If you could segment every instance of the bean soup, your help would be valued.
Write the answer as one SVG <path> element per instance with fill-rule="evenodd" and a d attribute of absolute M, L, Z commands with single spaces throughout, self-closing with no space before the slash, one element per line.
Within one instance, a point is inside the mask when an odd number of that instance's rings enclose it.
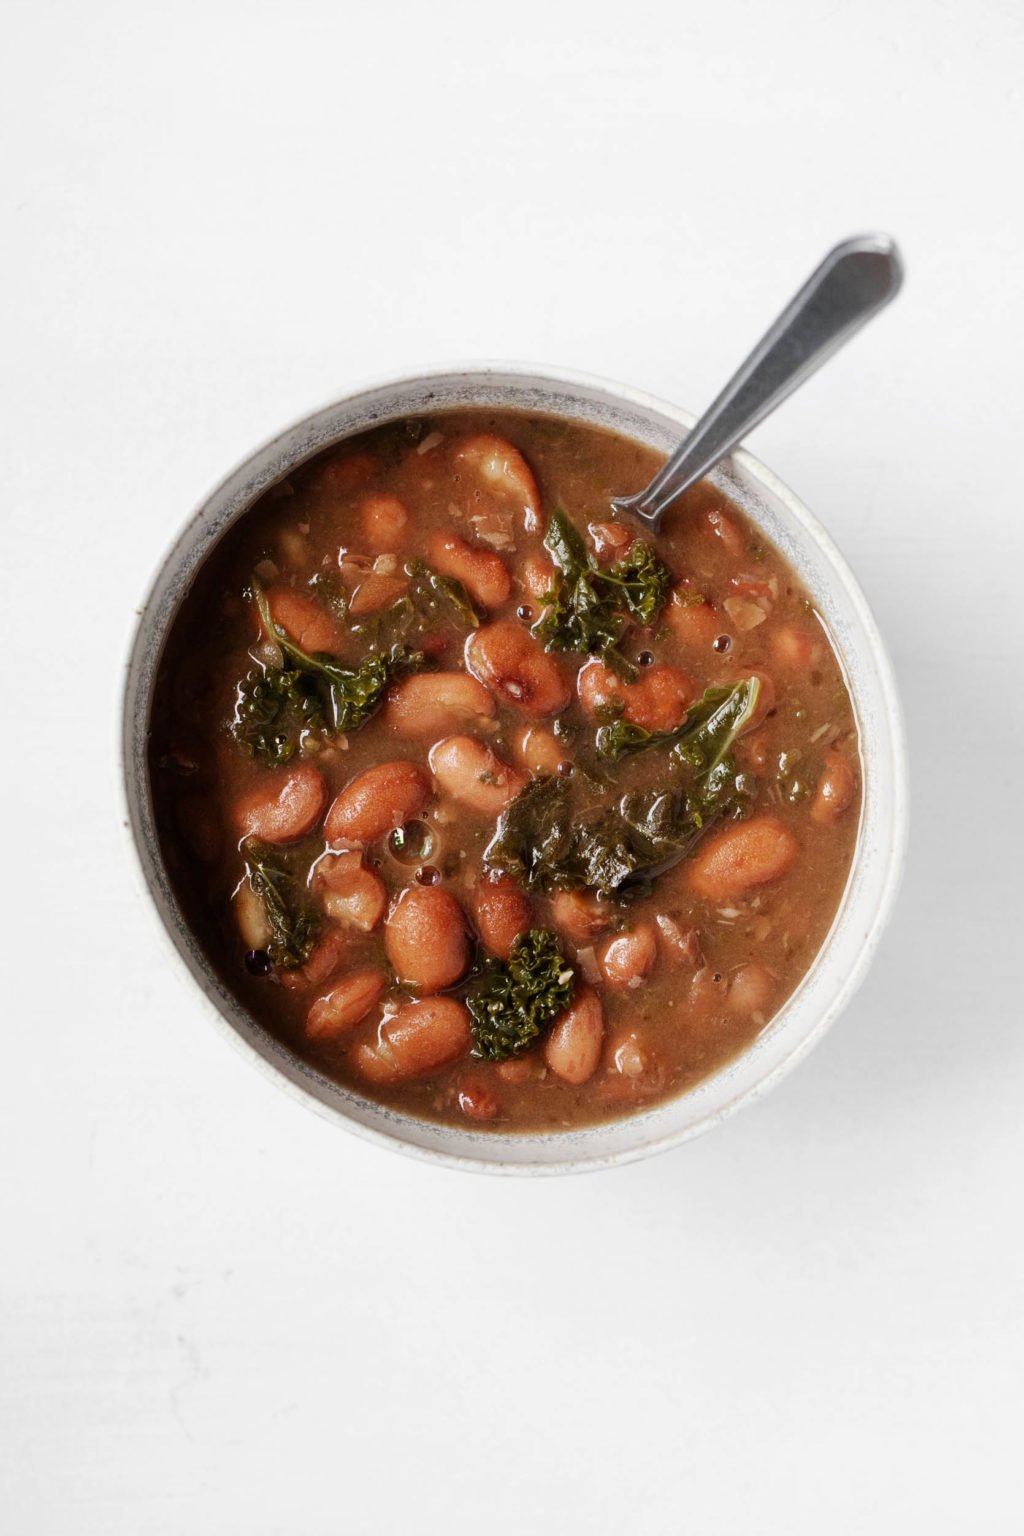
<path fill-rule="evenodd" d="M 212 550 L 175 619 L 159 669 L 150 728 L 152 782 L 162 851 L 180 906 L 214 967 L 250 1013 L 289 1049 L 357 1092 L 422 1118 L 530 1133 L 618 1118 L 688 1089 L 751 1045 L 808 971 L 832 924 L 851 868 L 861 800 L 857 728 L 842 669 L 821 618 L 784 559 L 717 488 L 703 481 L 670 509 L 658 539 L 611 512 L 611 498 L 641 489 L 662 460 L 651 448 L 583 423 L 538 414 L 470 411 L 394 423 L 334 446 L 267 491 Z"/>

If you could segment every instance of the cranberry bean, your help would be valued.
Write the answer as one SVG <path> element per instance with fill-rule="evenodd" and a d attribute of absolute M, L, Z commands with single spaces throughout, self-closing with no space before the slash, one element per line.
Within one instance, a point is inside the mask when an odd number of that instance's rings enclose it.
<path fill-rule="evenodd" d="M 461 672 L 449 671 L 413 675 L 393 685 L 388 694 L 384 720 L 401 736 L 439 735 L 460 726 L 474 725 L 493 717 L 497 709 L 493 697 L 478 680 Z"/>
<path fill-rule="evenodd" d="M 403 890 L 392 906 L 385 927 L 385 949 L 389 960 L 400 981 L 424 993 L 436 993 L 454 984 L 466 971 L 471 957 L 464 916 L 460 905 L 449 892 L 441 888 L 416 886 Z"/>
<path fill-rule="evenodd" d="M 474 547 L 455 534 L 440 532 L 433 536 L 428 545 L 428 561 L 442 575 L 459 580 L 475 603 L 485 608 L 497 608 L 507 601 L 511 592 L 511 577 L 501 557 L 492 551 Z"/>
<path fill-rule="evenodd" d="M 608 985 L 618 988 L 637 988 L 653 967 L 657 953 L 657 943 L 654 927 L 648 922 L 639 922 L 631 929 L 609 938 L 602 946 L 598 956 L 599 967 Z"/>
<path fill-rule="evenodd" d="M 588 988 L 579 988 L 571 1004 L 556 1020 L 545 1042 L 544 1055 L 549 1070 L 566 1082 L 576 1085 L 586 1082 L 594 1073 L 600 1060 L 604 1027 L 603 1009 L 598 995 Z"/>
<path fill-rule="evenodd" d="M 522 727 L 513 737 L 513 746 L 519 760 L 531 775 L 555 775 L 562 763 L 571 761 L 570 753 L 549 730 L 539 726 L 531 725 Z"/>
<path fill-rule="evenodd" d="M 635 535 L 630 529 L 619 523 L 610 521 L 590 524 L 589 531 L 594 543 L 598 559 L 605 564 L 623 558 L 635 540 Z"/>
<path fill-rule="evenodd" d="M 477 930 L 484 945 L 494 956 L 507 961 L 514 940 L 530 928 L 532 912 L 531 900 L 513 880 L 504 878 L 496 881 L 481 880 L 477 885 L 474 897 L 474 914 Z"/>
<path fill-rule="evenodd" d="M 362 617 L 390 606 L 404 595 L 408 587 L 407 577 L 397 572 L 378 572 L 370 570 L 359 582 L 350 600 L 348 611 L 352 618 Z"/>
<path fill-rule="evenodd" d="M 387 889 L 379 876 L 363 865 L 361 852 L 353 850 L 328 856 L 320 860 L 316 867 L 314 886 L 319 893 L 324 911 L 335 921 L 364 933 L 372 932 L 382 920 L 387 904 Z"/>
<path fill-rule="evenodd" d="M 253 836 L 268 843 L 281 844 L 299 840 L 314 828 L 322 816 L 327 798 L 327 785 L 321 773 L 310 763 L 300 764 L 265 774 L 257 785 L 241 795 L 235 804 L 233 818 L 237 829 L 242 836 Z"/>
<path fill-rule="evenodd" d="M 309 652 L 324 652 L 340 654 L 344 647 L 344 637 L 336 620 L 308 593 L 286 587 L 278 587 L 269 589 L 266 595 L 272 619 L 299 647 Z"/>
<path fill-rule="evenodd" d="M 232 899 L 232 906 L 235 919 L 243 943 L 247 951 L 265 950 L 272 939 L 272 931 L 263 902 L 246 877 L 238 887 Z"/>
<path fill-rule="evenodd" d="M 716 607 L 709 600 L 682 583 L 675 590 L 665 612 L 670 629 L 679 643 L 691 650 L 706 651 L 710 650 L 716 638 L 728 627 Z"/>
<path fill-rule="evenodd" d="M 418 1077 L 438 1070 L 466 1054 L 472 1043 L 470 1017 L 467 1009 L 455 999 L 446 997 L 429 997 L 407 1004 L 381 1022 L 375 1046 L 363 1045 L 354 1054 L 355 1067 L 372 1082 L 385 1083 Z"/>
<path fill-rule="evenodd" d="M 460 1083 L 458 1091 L 458 1102 L 460 1110 L 467 1118 L 477 1121 L 488 1121 L 494 1119 L 499 1111 L 499 1101 L 496 1094 L 479 1078 L 467 1078 Z"/>
<path fill-rule="evenodd" d="M 534 475 L 523 455 L 508 441 L 491 434 L 476 434 L 459 439 L 453 446 L 452 457 L 458 470 L 467 471 L 480 482 L 485 491 L 512 502 L 523 512 L 525 529 L 529 532 L 538 531 L 540 526 L 540 496 Z"/>
<path fill-rule="evenodd" d="M 321 1042 L 332 1041 L 341 1037 L 368 1015 L 380 1000 L 387 986 L 387 977 L 382 971 L 368 968 L 350 973 L 335 985 L 331 990 L 315 1000 L 308 1013 L 305 1028 L 307 1038 Z"/>
<path fill-rule="evenodd" d="M 497 817 L 526 784 L 526 775 L 502 762 L 490 748 L 469 736 L 453 736 L 436 743 L 429 752 L 429 765 L 437 783 L 444 792 L 473 810 Z"/>
<path fill-rule="evenodd" d="M 432 785 L 426 772 L 413 763 L 403 760 L 381 763 L 359 774 L 336 798 L 327 814 L 325 829 L 328 842 L 366 843 L 382 837 L 389 831 L 418 815 L 432 799 Z"/>
<path fill-rule="evenodd" d="M 822 659 L 823 647 L 821 639 L 806 628 L 794 623 L 786 623 L 777 627 L 770 636 L 769 643 L 772 657 L 778 666 L 793 672 L 807 671 Z"/>
<path fill-rule="evenodd" d="M 554 567 L 551 561 L 541 556 L 529 556 L 522 561 L 517 572 L 518 579 L 529 595 L 541 603 L 552 587 L 554 579 Z"/>
<path fill-rule="evenodd" d="M 594 658 L 583 666 L 578 675 L 578 689 L 581 706 L 588 715 L 595 717 L 611 708 L 621 708 L 625 721 L 652 731 L 672 731 L 685 721 L 688 706 L 695 696 L 695 686 L 692 678 L 680 668 L 667 665 L 653 665 L 644 670 L 636 682 L 627 684 L 599 659 Z"/>
<path fill-rule="evenodd" d="M 502 620 L 477 630 L 467 640 L 465 653 L 467 668 L 504 702 L 528 714 L 540 716 L 557 714 L 567 706 L 571 697 L 571 690 L 558 664 L 522 625 L 513 620 Z"/>
<path fill-rule="evenodd" d="M 707 838 L 692 857 L 687 873 L 688 886 L 698 896 L 711 903 L 720 904 L 742 897 L 759 886 L 781 878 L 791 869 L 797 856 L 798 846 L 794 834 L 774 816 L 758 815 L 745 822 L 734 823 Z"/>

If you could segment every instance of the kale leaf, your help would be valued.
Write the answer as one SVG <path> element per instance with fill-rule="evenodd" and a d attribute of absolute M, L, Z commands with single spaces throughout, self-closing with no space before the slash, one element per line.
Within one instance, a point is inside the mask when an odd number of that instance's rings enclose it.
<path fill-rule="evenodd" d="M 317 936 L 319 920 L 315 910 L 306 899 L 304 883 L 280 852 L 250 837 L 243 841 L 242 852 L 250 885 L 262 903 L 272 934 L 267 953 L 275 965 L 282 969 L 294 969 L 304 964 L 309 956 Z"/>
<path fill-rule="evenodd" d="M 645 625 L 653 623 L 667 597 L 671 582 L 670 573 L 651 546 L 636 539 L 623 560 L 603 571 L 587 549 L 584 540 L 565 513 L 557 508 L 552 514 L 544 541 L 557 566 L 552 588 L 545 596 L 545 611 L 532 630 L 549 650 L 600 656 L 622 676 L 632 680 L 637 671 L 617 649 L 629 617 Z"/>
<path fill-rule="evenodd" d="M 285 665 L 252 670 L 239 685 L 233 724 L 234 737 L 250 753 L 273 765 L 287 762 L 300 747 L 306 734 L 342 734 L 357 729 L 377 710 L 388 685 L 397 674 L 420 664 L 423 657 L 399 645 L 369 654 L 356 669 L 347 668 L 326 653 L 307 654 L 273 621 L 262 585 L 253 580 L 252 590 L 266 635 L 273 637 L 283 655 Z"/>
<path fill-rule="evenodd" d="M 599 756 L 614 759 L 649 748 L 672 745 L 674 761 L 688 765 L 697 773 L 710 772 L 729 751 L 736 738 L 749 724 L 756 710 L 760 691 L 760 681 L 751 676 L 730 687 L 708 688 L 699 702 L 690 707 L 684 724 L 671 732 L 655 732 L 631 723 L 620 717 L 608 721 L 597 730 L 595 742 Z"/>
<path fill-rule="evenodd" d="M 474 629 L 480 625 L 480 618 L 462 583 L 437 572 L 418 559 L 413 559 L 404 567 L 410 579 L 407 591 L 386 609 L 353 626 L 354 633 L 372 642 L 375 648 L 391 652 L 414 645 L 434 627 L 452 623 Z"/>
<path fill-rule="evenodd" d="M 471 1014 L 476 1054 L 497 1062 L 530 1047 L 572 1001 L 576 975 L 564 956 L 558 937 L 550 930 L 532 929 L 514 940 L 507 963 L 488 958 L 465 999 Z"/>
<path fill-rule="evenodd" d="M 612 803 L 576 810 L 571 781 L 552 776 L 533 779 L 506 809 L 484 854 L 486 864 L 543 893 L 584 888 L 612 897 L 627 897 L 649 887 L 653 879 L 687 855 L 707 827 L 728 816 L 742 816 L 749 807 L 751 781 L 737 770 L 729 754 L 733 742 L 752 716 L 757 700 L 757 679 L 749 679 L 731 689 L 708 690 L 681 733 L 666 733 L 663 739 L 675 742 L 673 754 L 689 782 L 626 792 Z M 639 728 L 618 721 L 602 730 L 636 732 Z M 621 750 L 633 750 L 653 743 L 646 739 Z"/>
<path fill-rule="evenodd" d="M 636 621 L 645 626 L 653 624 L 668 597 L 671 586 L 671 575 L 650 544 L 635 539 L 624 558 L 599 576 L 602 585 L 618 587 L 629 613 Z"/>
<path fill-rule="evenodd" d="M 236 740 L 252 755 L 273 766 L 283 765 L 293 757 L 307 734 L 323 734 L 326 724 L 319 690 L 307 674 L 294 669 L 279 668 L 257 669 L 250 671 L 238 686 L 232 730 Z"/>

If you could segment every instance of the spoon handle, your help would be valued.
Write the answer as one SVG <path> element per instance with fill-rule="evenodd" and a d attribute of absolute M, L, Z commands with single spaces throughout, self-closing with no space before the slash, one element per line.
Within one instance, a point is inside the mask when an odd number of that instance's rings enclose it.
<path fill-rule="evenodd" d="M 655 529 L 665 508 L 701 477 L 899 292 L 904 268 L 894 240 L 882 234 L 847 239 L 832 250 L 783 311 L 681 445 L 641 493 L 612 502 L 616 512 L 632 512 Z"/>

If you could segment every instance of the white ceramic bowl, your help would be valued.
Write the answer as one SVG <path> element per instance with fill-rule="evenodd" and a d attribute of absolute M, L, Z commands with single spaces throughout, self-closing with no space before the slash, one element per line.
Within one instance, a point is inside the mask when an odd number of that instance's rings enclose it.
<path fill-rule="evenodd" d="M 392 419 L 469 406 L 521 409 L 582 420 L 618 431 L 667 453 L 694 423 L 690 415 L 638 391 L 585 376 L 518 365 L 466 365 L 410 376 L 362 390 L 299 421 L 253 453 L 208 496 L 175 542 L 157 574 L 141 615 L 128 663 L 123 724 L 124 771 L 129 824 L 147 888 L 178 955 L 193 976 L 218 1026 L 249 1058 L 306 1104 L 376 1143 L 429 1160 L 480 1172 L 530 1174 L 581 1171 L 611 1166 L 672 1147 L 708 1129 L 775 1083 L 804 1056 L 838 1016 L 865 974 L 898 888 L 906 834 L 906 752 L 897 695 L 883 644 L 860 588 L 831 539 L 792 492 L 747 452 L 737 452 L 710 477 L 737 502 L 790 562 L 814 598 L 833 635 L 846 670 L 861 735 L 864 789 L 862 818 L 850 878 L 832 930 L 808 975 L 764 1033 L 740 1057 L 693 1089 L 648 1111 L 610 1124 L 544 1134 L 487 1133 L 416 1120 L 360 1097 L 294 1056 L 245 1011 L 214 973 L 181 915 L 167 877 L 155 829 L 146 745 L 153 683 L 165 638 L 196 571 L 219 537 L 253 504 L 263 490 L 304 460 L 341 439 Z"/>

